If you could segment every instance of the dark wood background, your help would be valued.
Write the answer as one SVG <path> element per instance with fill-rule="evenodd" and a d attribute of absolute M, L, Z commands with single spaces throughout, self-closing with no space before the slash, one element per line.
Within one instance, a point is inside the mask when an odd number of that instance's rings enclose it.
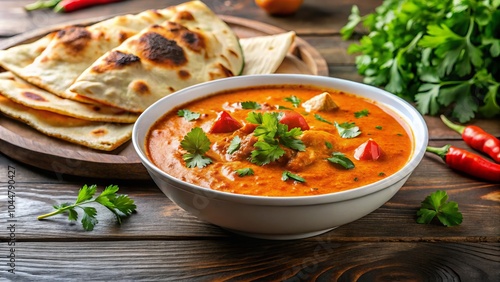
<path fill-rule="evenodd" d="M 115 179 L 92 179 L 59 174 L 25 165 L 0 154 L 0 280 L 25 281 L 69 281 L 76 280 L 111 281 L 150 281 L 154 280 L 189 281 L 225 280 L 232 281 L 312 281 L 500 281 L 500 185 L 482 181 L 448 169 L 441 160 L 432 156 L 426 156 L 405 185 L 390 201 L 366 217 L 322 235 L 308 239 L 288 241 L 271 241 L 251 239 L 235 235 L 199 220 L 180 209 L 167 199 L 151 181 L 135 181 Z M 299 12 L 290 17 L 270 17 L 248 0 L 243 8 L 220 9 L 216 0 L 206 2 L 219 13 L 256 20 L 296 32 L 319 51 L 328 63 L 330 76 L 362 81 L 355 68 L 353 55 L 347 55 L 346 48 L 352 41 L 342 41 L 338 30 L 346 23 L 352 4 L 359 5 L 362 14 L 372 11 L 383 1 L 326 0 L 305 0 Z M 72 21 L 139 11 L 149 8 L 161 8 L 184 1 L 131 0 L 87 9 L 70 14 L 55 14 L 50 11 L 25 12 L 21 6 L 32 1 L 16 0 L 0 0 L 0 45 L 8 45 L 13 35 Z M 126 193 L 136 201 L 139 211 L 117 227 L 110 212 L 99 209 L 99 223 L 93 232 L 84 232 L 80 225 L 68 223 L 62 215 L 43 221 L 37 221 L 36 216 L 51 211 L 51 205 L 74 200 L 82 184 L 98 184 L 101 189 L 108 184 L 119 184 L 121 193 Z M 416 224 L 415 219 L 420 203 L 426 196 L 438 189 L 445 190 L 453 201 L 457 201 L 465 219 L 460 226 L 450 227 Z M 15 234 L 16 275 L 8 273 L 9 238 L 7 200 L 8 173 L 13 167 L 16 171 Z M 426 116 L 430 137 L 430 145 L 438 146 L 450 144 L 466 148 L 459 135 L 448 129 L 435 117 Z M 476 120 L 472 122 L 500 136 L 500 124 L 498 120 Z"/>

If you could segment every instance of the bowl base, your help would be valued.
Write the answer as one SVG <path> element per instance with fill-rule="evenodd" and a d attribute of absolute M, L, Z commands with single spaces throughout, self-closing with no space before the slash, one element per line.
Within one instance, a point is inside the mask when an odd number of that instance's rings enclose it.
<path fill-rule="evenodd" d="M 308 232 L 304 233 L 286 234 L 278 234 L 258 233 L 244 232 L 227 228 L 222 228 L 230 232 L 240 235 L 244 236 L 258 239 L 273 240 L 292 240 L 303 239 L 313 237 L 330 231 L 338 227 L 332 227 L 334 228 L 330 228 L 318 231 Z"/>

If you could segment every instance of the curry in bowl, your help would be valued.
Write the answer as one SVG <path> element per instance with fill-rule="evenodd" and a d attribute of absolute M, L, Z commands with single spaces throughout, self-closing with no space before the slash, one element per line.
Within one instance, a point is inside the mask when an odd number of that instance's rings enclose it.
<path fill-rule="evenodd" d="M 184 181 L 207 188 L 232 193 L 261 196 L 304 196 L 324 194 L 352 189 L 384 179 L 401 169 L 408 161 L 413 151 L 412 133 L 396 114 L 372 101 L 352 94 L 334 90 L 302 85 L 288 85 L 267 86 L 239 89 L 219 93 L 190 102 L 168 112 L 152 126 L 147 135 L 146 144 L 147 155 L 154 164 L 172 176 Z"/>

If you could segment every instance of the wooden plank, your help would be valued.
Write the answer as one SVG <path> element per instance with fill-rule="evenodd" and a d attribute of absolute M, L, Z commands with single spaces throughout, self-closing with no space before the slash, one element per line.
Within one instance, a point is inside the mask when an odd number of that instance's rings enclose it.
<path fill-rule="evenodd" d="M 147 181 L 101 180 L 86 178 L 52 176 L 0 157 L 0 202 L 7 202 L 7 177 L 8 165 L 16 168 L 16 218 L 19 229 L 17 233 L 22 240 L 56 240 L 60 234 L 73 240 L 93 238 L 97 240 L 130 239 L 233 237 L 234 235 L 210 224 L 201 221 L 179 208 L 164 196 L 154 183 Z M 400 191 L 387 203 L 372 213 L 352 223 L 340 227 L 321 236 L 337 242 L 350 241 L 439 241 L 500 242 L 500 184 L 484 182 L 451 170 L 439 159 L 428 154 Z M 107 184 L 119 184 L 121 193 L 127 194 L 136 201 L 138 212 L 125 220 L 123 226 L 117 226 L 112 215 L 108 211 L 98 207 L 100 222 L 92 232 L 84 232 L 79 224 L 70 224 L 62 214 L 43 221 L 37 221 L 36 216 L 50 212 L 55 204 L 74 201 L 78 190 L 83 184 L 97 184 L 100 192 Z M 439 189 L 449 192 L 450 199 L 457 202 L 464 216 L 464 221 L 460 226 L 448 228 L 436 225 L 420 225 L 415 222 L 417 209 L 426 196 Z M 8 213 L 0 213 L 0 221 L 8 220 Z M 461 141 L 451 141 L 455 146 L 466 147 Z M 430 145 L 439 146 L 444 145 L 443 141 L 433 141 Z M 3 238 L 6 231 L 2 230 L 0 234 Z"/>
<path fill-rule="evenodd" d="M 320 240 L 273 242 L 269 241 L 235 238 L 222 240 L 166 241 L 113 241 L 99 242 L 89 241 L 67 242 L 17 242 L 15 248 L 15 276 L 9 273 L 2 273 L 3 277 L 26 281 L 66 281 L 77 280 L 110 281 L 114 280 L 139 281 L 228 281 L 246 281 L 250 280 L 271 281 L 461 281 L 497 281 L 500 277 L 500 243 L 481 244 L 469 243 L 460 244 L 450 243 L 338 243 Z M 10 254 L 5 243 L 1 243 L 0 254 Z"/>

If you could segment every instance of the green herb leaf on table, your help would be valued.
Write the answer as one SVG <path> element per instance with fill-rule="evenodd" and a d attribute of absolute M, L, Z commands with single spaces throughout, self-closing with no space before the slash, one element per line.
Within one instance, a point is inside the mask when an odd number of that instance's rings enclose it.
<path fill-rule="evenodd" d="M 284 171 L 282 174 L 282 180 L 285 181 L 289 180 L 290 179 L 303 183 L 306 182 L 305 179 L 300 176 L 296 174 L 294 174 L 289 171 Z"/>
<path fill-rule="evenodd" d="M 299 98 L 293 95 L 292 96 L 284 98 L 285 101 L 292 103 L 293 107 L 297 108 L 300 105 L 301 101 Z"/>
<path fill-rule="evenodd" d="M 256 110 L 261 109 L 261 105 L 256 102 L 252 101 L 243 101 L 245 102 L 241 102 L 242 109 L 251 109 Z"/>
<path fill-rule="evenodd" d="M 110 210 L 115 216 L 120 225 L 122 221 L 122 217 L 131 215 L 136 210 L 136 206 L 133 200 L 126 195 L 121 194 L 117 194 L 119 187 L 116 185 L 108 185 L 98 197 L 93 198 L 96 192 L 97 186 L 95 185 L 84 185 L 79 191 L 77 198 L 73 204 L 69 203 L 65 203 L 53 206 L 55 211 L 37 217 L 39 220 L 63 213 L 67 213 L 70 221 L 78 221 L 78 215 L 77 208 L 81 209 L 83 212 L 81 223 L 83 227 L 86 231 L 92 231 L 98 222 L 97 215 L 97 209 L 91 206 L 83 206 L 93 203 L 98 203 Z"/>
<path fill-rule="evenodd" d="M 425 198 L 425 200 L 421 203 L 421 207 L 417 213 L 417 223 L 426 224 L 430 224 L 436 217 L 442 225 L 447 226 L 453 226 L 458 225 L 462 223 L 463 217 L 461 213 L 458 208 L 458 204 L 452 201 L 448 201 L 448 196 L 446 192 L 441 190 L 437 190 Z"/>
<path fill-rule="evenodd" d="M 229 147 L 228 146 L 227 152 L 228 154 L 232 154 L 237 151 L 240 147 L 241 143 L 241 138 L 239 136 L 235 136 L 231 141 Z"/>
<path fill-rule="evenodd" d="M 237 169 L 236 172 L 238 175 L 238 176 L 242 177 L 247 176 L 254 175 L 254 173 L 253 169 L 249 168 L 243 168 L 241 169 Z"/>
<path fill-rule="evenodd" d="M 332 157 L 326 159 L 332 163 L 337 164 L 346 169 L 353 169 L 355 166 L 353 162 L 342 153 L 340 152 L 334 152 L 333 154 L 332 152 Z"/>
<path fill-rule="evenodd" d="M 348 23 L 340 30 L 344 40 L 350 39 L 359 23 L 367 29 L 366 35 L 362 36 L 358 43 L 351 44 L 348 49 L 349 53 L 357 53 L 356 65 L 360 74 L 364 76 L 365 83 L 381 87 L 409 101 L 416 102 L 417 109 L 423 114 L 436 115 L 445 111 L 451 111 L 453 117 L 464 123 L 479 115 L 488 118 L 493 118 L 500 115 L 499 91 L 500 83 L 500 69 L 496 63 L 500 55 L 500 39 L 497 32 L 500 25 L 500 1 L 455 1 L 386 0 L 372 13 L 361 16 L 358 7 L 353 5 Z"/>
<path fill-rule="evenodd" d="M 177 115 L 181 117 L 184 117 L 187 121 L 191 121 L 199 119 L 201 115 L 199 113 L 193 112 L 187 109 L 180 109 L 179 111 L 178 109 Z"/>
<path fill-rule="evenodd" d="M 354 122 L 348 123 L 350 122 L 346 122 L 339 124 L 336 122 L 334 122 L 335 127 L 336 127 L 339 134 L 342 138 L 353 138 L 358 136 L 362 133 L 361 132 L 358 126 L 356 126 Z"/>
<path fill-rule="evenodd" d="M 181 147 L 189 153 L 184 154 L 183 157 L 187 167 L 191 168 L 195 167 L 202 168 L 212 163 L 212 159 L 203 155 L 210 149 L 210 141 L 206 135 L 201 128 L 196 127 L 186 134 L 181 142 Z"/>

